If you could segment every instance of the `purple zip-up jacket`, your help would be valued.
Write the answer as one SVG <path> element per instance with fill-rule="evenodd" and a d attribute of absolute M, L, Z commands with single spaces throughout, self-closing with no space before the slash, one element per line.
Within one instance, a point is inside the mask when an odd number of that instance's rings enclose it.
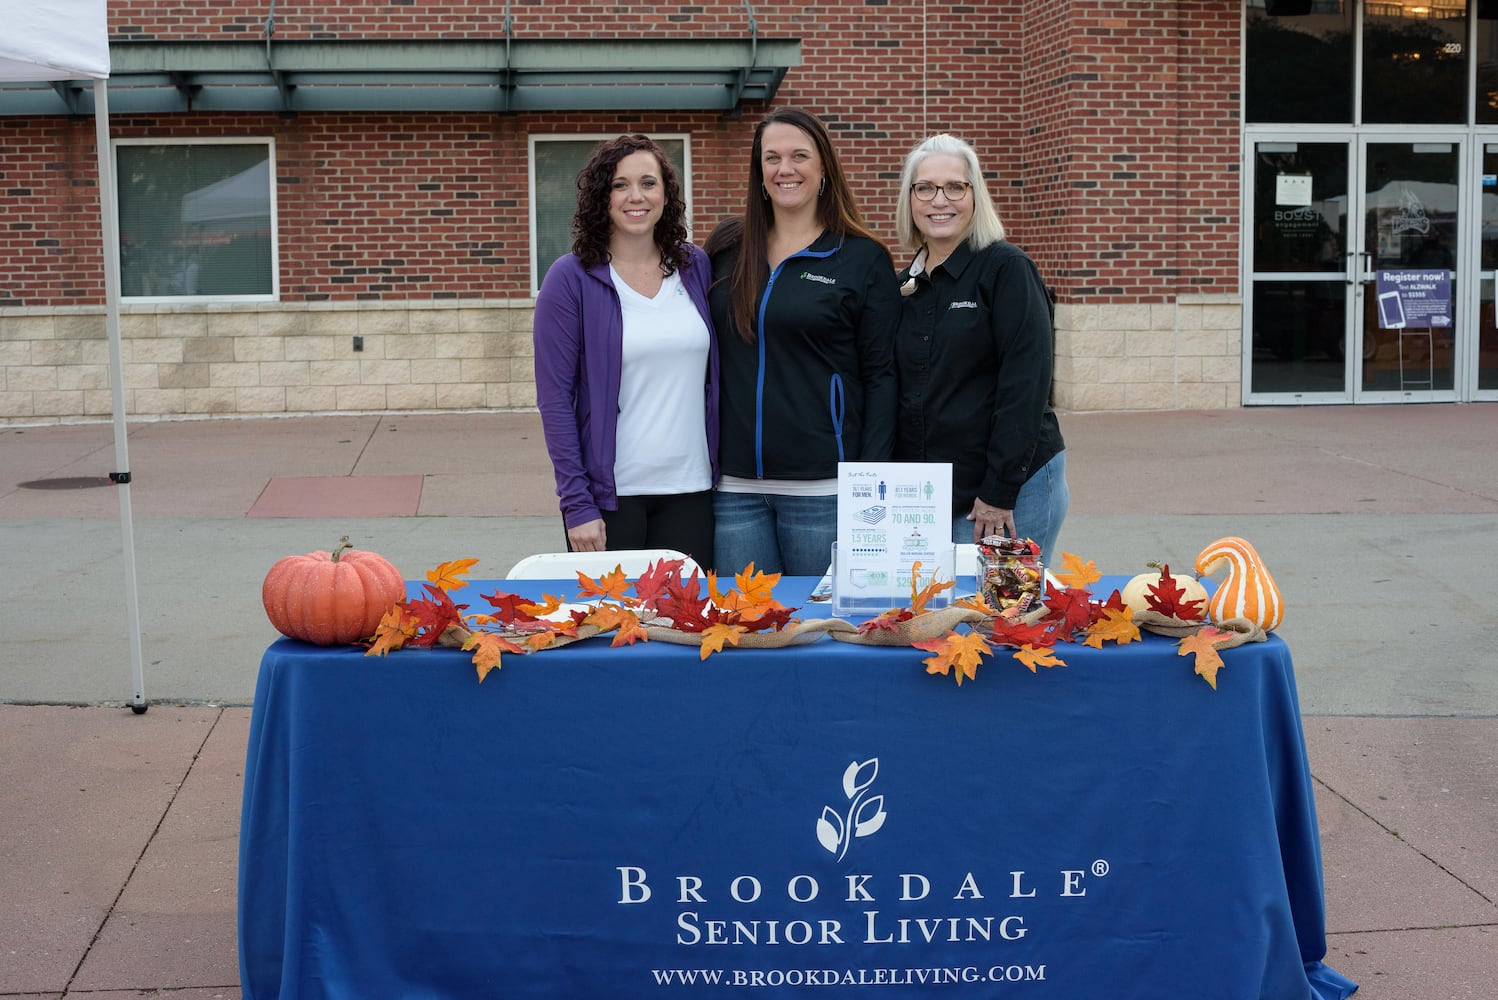
<path fill-rule="evenodd" d="M 606 262 L 585 270 L 576 254 L 561 256 L 548 270 L 536 301 L 533 328 L 535 380 L 538 404 L 565 525 L 570 528 L 601 517 L 600 510 L 617 510 L 618 504 L 614 475 L 617 422 L 622 369 L 622 308 Z M 680 270 L 683 285 L 709 329 L 709 362 L 704 381 L 707 441 L 714 485 L 718 479 L 718 348 L 707 300 L 712 271 L 704 251 L 691 244 L 688 263 Z"/>

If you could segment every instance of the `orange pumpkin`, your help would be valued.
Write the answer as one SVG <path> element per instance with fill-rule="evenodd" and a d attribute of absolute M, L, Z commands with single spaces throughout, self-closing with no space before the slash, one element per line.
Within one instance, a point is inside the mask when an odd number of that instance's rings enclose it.
<path fill-rule="evenodd" d="M 1209 600 L 1208 610 L 1212 620 L 1219 622 L 1234 618 L 1244 618 L 1270 632 L 1282 622 L 1284 610 L 1280 591 L 1251 544 L 1240 537 L 1230 536 L 1211 543 L 1198 555 L 1195 566 L 1197 573 L 1205 577 L 1226 563 L 1228 573 Z"/>
<path fill-rule="evenodd" d="M 352 549 L 346 536 L 332 553 L 322 550 L 281 559 L 269 570 L 262 587 L 262 601 L 272 624 L 283 635 L 321 645 L 349 643 L 373 636 L 385 612 L 395 603 L 405 599 L 406 589 L 403 577 L 390 562 L 374 552 Z"/>

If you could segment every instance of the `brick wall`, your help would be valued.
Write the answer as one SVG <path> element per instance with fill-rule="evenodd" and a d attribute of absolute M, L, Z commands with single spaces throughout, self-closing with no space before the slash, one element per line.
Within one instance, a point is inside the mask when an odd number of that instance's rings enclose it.
<path fill-rule="evenodd" d="M 905 152 L 928 133 L 951 130 L 974 143 L 986 165 L 1011 239 L 1031 252 L 1058 292 L 1058 401 L 1076 408 L 1238 404 L 1238 4 L 1232 0 L 1054 0 L 965 4 L 891 0 L 828 0 L 822 3 L 753 3 L 761 36 L 801 38 L 803 64 L 786 75 L 775 104 L 805 106 L 827 119 L 871 226 L 893 241 L 893 189 Z M 691 135 L 695 237 L 742 207 L 750 133 L 765 107 L 748 105 L 739 120 L 714 114 L 400 115 L 362 114 L 114 116 L 115 137 L 274 137 L 281 260 L 280 310 L 212 305 L 201 316 L 249 316 L 235 340 L 236 353 L 276 314 L 358 304 L 351 314 L 433 316 L 479 307 L 528 318 L 530 281 L 525 139 L 532 133 L 682 132 Z M 0 420 L 87 418 L 104 411 L 62 407 L 98 375 L 63 370 L 94 350 L 87 336 L 63 347 L 103 300 L 92 121 L 60 118 L 0 119 Z M 493 38 L 502 35 L 504 3 L 276 3 L 275 39 Z M 739 2 L 680 5 L 516 2 L 512 4 L 515 37 L 741 37 L 747 34 L 745 6 Z M 259 2 L 199 5 L 137 0 L 109 6 L 113 37 L 165 40 L 260 37 L 267 7 Z M 134 414 L 222 412 L 229 395 L 171 383 L 199 376 L 176 369 L 135 368 L 128 408 Z M 319 393 L 271 383 L 269 394 L 233 393 L 236 408 L 285 401 L 285 410 L 337 409 L 357 394 L 331 381 Z M 359 382 L 387 371 L 396 399 L 477 400 L 475 390 L 413 393 L 402 367 L 377 367 L 365 356 Z M 481 406 L 526 406 L 530 375 L 520 367 L 503 393 L 485 378 Z M 131 305 L 124 336 L 155 341 L 139 317 L 192 314 Z M 1202 328 L 1232 330 L 1216 344 L 1158 333 Z M 51 337 L 34 337 L 43 315 L 56 315 Z M 285 361 L 286 343 L 266 350 L 270 364 Z M 284 378 L 283 369 L 260 368 L 266 378 Z"/>

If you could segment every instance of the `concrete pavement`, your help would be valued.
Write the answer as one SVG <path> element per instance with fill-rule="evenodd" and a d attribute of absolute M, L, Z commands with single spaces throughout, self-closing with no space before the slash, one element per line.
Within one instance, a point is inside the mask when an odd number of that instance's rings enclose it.
<path fill-rule="evenodd" d="M 500 577 L 518 557 L 562 544 L 536 413 L 364 415 L 132 424 L 129 438 L 133 526 L 149 712 L 131 714 L 118 493 L 89 483 L 115 471 L 111 425 L 0 427 L 0 565 L 7 586 L 0 621 L 6 640 L 0 690 L 0 996 L 124 998 L 169 991 L 182 998 L 239 997 L 234 931 L 234 871 L 243 758 L 258 656 L 274 635 L 259 605 L 259 581 L 279 556 L 333 546 L 341 534 L 390 558 L 410 579 L 445 559 L 478 557 L 474 577 Z M 1364 984 L 1359 997 L 1413 1000 L 1492 996 L 1498 973 L 1498 671 L 1492 652 L 1498 605 L 1498 404 L 1063 414 L 1073 505 L 1059 544 L 1115 574 L 1139 571 L 1152 558 L 1184 570 L 1208 541 L 1232 533 L 1254 542 L 1287 597 L 1282 633 L 1294 651 L 1323 837 L 1331 964 Z"/>

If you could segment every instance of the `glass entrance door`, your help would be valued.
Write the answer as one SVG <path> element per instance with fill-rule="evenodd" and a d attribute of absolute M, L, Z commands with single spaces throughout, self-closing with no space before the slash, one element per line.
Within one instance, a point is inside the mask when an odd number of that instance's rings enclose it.
<path fill-rule="evenodd" d="M 1360 359 L 1355 378 L 1357 401 L 1378 402 L 1454 400 L 1458 329 L 1469 326 L 1458 269 L 1462 168 L 1460 143 L 1453 141 L 1384 141 L 1365 138 L 1360 144 L 1361 247 L 1358 281 L 1362 295 L 1354 307 L 1354 336 Z"/>
<path fill-rule="evenodd" d="M 1495 294 L 1498 290 L 1498 143 L 1483 143 L 1479 173 L 1480 191 L 1478 214 L 1480 219 L 1478 282 L 1479 295 L 1473 349 L 1464 353 L 1470 369 L 1475 373 L 1473 399 L 1498 400 L 1498 318 L 1495 314 Z"/>
<path fill-rule="evenodd" d="M 1349 319 L 1358 296 L 1358 236 L 1353 227 L 1360 217 L 1351 203 L 1354 143 L 1350 140 L 1255 142 L 1251 152 L 1251 232 L 1244 363 L 1247 376 L 1246 396 L 1256 402 L 1349 402 L 1348 361 Z"/>
<path fill-rule="evenodd" d="M 1255 142 L 1250 152 L 1251 219 L 1244 354 L 1246 402 L 1332 403 L 1455 400 L 1459 373 L 1467 368 L 1460 349 L 1474 323 L 1464 302 L 1460 268 L 1463 201 L 1461 142 L 1452 140 L 1347 136 Z M 1493 145 L 1493 260 L 1484 270 L 1490 295 L 1498 276 L 1498 146 Z M 1498 348 L 1497 328 L 1488 341 Z"/>

